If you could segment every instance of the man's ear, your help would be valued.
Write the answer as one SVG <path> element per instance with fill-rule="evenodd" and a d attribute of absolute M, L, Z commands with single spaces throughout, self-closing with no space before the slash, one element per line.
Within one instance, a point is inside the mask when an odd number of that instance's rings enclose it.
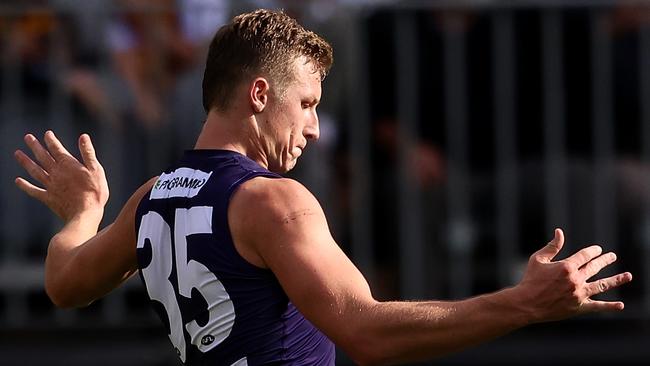
<path fill-rule="evenodd" d="M 249 98 L 252 108 L 255 113 L 261 113 L 267 105 L 269 98 L 269 92 L 270 86 L 268 81 L 265 78 L 259 77 L 254 79 L 250 86 L 249 93 Z"/>

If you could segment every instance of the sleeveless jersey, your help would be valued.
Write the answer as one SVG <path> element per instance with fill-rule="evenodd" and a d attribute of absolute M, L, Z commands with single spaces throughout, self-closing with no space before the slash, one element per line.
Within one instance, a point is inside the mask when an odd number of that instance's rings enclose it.
<path fill-rule="evenodd" d="M 239 153 L 222 150 L 192 150 L 186 152 L 179 163 L 161 175 L 152 188 L 139 204 L 136 214 L 137 256 L 140 273 L 154 308 L 162 320 L 179 357 L 184 364 L 192 365 L 333 365 L 335 354 L 333 343 L 300 314 L 290 301 L 271 271 L 254 266 L 241 257 L 235 248 L 228 225 L 227 211 L 230 197 L 243 182 L 258 176 L 274 178 L 279 177 Z"/>

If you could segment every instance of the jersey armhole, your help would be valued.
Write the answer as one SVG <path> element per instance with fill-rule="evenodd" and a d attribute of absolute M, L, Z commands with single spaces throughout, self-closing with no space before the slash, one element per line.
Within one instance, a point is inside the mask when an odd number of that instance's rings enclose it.
<path fill-rule="evenodd" d="M 257 171 L 252 171 L 252 170 L 231 184 L 226 193 L 226 211 L 227 213 L 233 196 L 237 191 L 241 185 L 250 180 L 259 177 L 263 177 L 273 179 L 278 179 L 283 177 L 279 175 L 271 172 Z M 232 231 L 227 221 L 228 229 L 228 234 L 234 250 L 241 260 L 255 270 L 262 271 L 265 273 L 273 273 L 270 269 L 261 267 L 253 263 L 252 263 L 243 256 L 238 249 L 234 239 L 232 235 Z"/>

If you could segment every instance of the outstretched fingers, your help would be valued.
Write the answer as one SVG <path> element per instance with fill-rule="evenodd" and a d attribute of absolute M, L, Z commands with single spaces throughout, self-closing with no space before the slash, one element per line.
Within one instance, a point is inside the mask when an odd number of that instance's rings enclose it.
<path fill-rule="evenodd" d="M 566 257 L 566 261 L 572 263 L 578 268 L 583 266 L 602 254 L 602 248 L 598 245 L 594 245 L 589 247 L 584 248 L 567 258 Z"/>
<path fill-rule="evenodd" d="M 605 267 L 613 263 L 617 260 L 616 254 L 612 252 L 608 252 L 595 258 L 587 263 L 581 268 L 580 267 L 580 272 L 583 274 L 585 279 L 588 279 L 592 277 Z"/>
<path fill-rule="evenodd" d="M 88 134 L 82 134 L 79 138 L 78 144 L 82 159 L 86 167 L 92 170 L 97 169 L 100 165 L 96 157 L 96 153 L 94 147 L 90 138 Z"/>
<path fill-rule="evenodd" d="M 588 299 L 580 308 L 581 313 L 598 312 L 607 312 L 620 311 L 624 309 L 624 303 L 620 301 L 600 301 Z"/>
<path fill-rule="evenodd" d="M 548 244 L 538 251 L 533 255 L 535 257 L 542 262 L 548 263 L 560 252 L 564 244 L 564 232 L 560 229 L 555 229 L 554 234 L 554 238 Z"/>
<path fill-rule="evenodd" d="M 55 160 L 61 159 L 66 156 L 70 157 L 71 155 L 51 130 L 47 130 L 44 136 L 44 141 L 50 153 Z"/>
<path fill-rule="evenodd" d="M 603 293 L 607 291 L 618 287 L 631 281 L 632 277 L 631 273 L 625 272 L 616 275 L 594 281 L 586 284 L 586 296 L 589 297 Z"/>
<path fill-rule="evenodd" d="M 584 313 L 589 312 L 596 312 L 619 311 L 624 310 L 624 303 L 620 301 L 601 301 L 592 299 L 589 297 L 597 295 L 618 287 L 631 281 L 632 279 L 632 274 L 628 272 L 624 272 L 610 277 L 591 282 L 586 284 L 586 293 L 587 298 L 584 303 L 580 306 L 580 311 Z"/>
<path fill-rule="evenodd" d="M 30 149 L 34 155 L 39 165 L 48 173 L 56 163 L 55 159 L 53 157 L 48 150 L 47 151 L 34 135 L 30 134 L 26 134 L 24 138 L 25 143 Z"/>
<path fill-rule="evenodd" d="M 30 176 L 40 183 L 46 186 L 49 178 L 49 174 L 39 165 L 35 162 L 21 150 L 17 150 L 14 154 L 14 157 Z"/>
<path fill-rule="evenodd" d="M 36 186 L 32 184 L 26 180 L 19 177 L 15 179 L 15 183 L 17 187 L 30 196 L 40 201 L 45 203 L 47 198 L 47 194 L 46 190 Z"/>

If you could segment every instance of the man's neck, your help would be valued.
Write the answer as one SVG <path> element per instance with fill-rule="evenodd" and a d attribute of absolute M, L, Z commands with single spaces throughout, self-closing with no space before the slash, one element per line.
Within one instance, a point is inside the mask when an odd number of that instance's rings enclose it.
<path fill-rule="evenodd" d="M 268 161 L 264 153 L 254 127 L 255 123 L 252 116 L 237 116 L 218 113 L 214 110 L 211 110 L 207 117 L 202 130 L 197 139 L 194 149 L 215 149 L 235 151 L 244 155 L 255 161 L 263 167 L 268 168 Z"/>

